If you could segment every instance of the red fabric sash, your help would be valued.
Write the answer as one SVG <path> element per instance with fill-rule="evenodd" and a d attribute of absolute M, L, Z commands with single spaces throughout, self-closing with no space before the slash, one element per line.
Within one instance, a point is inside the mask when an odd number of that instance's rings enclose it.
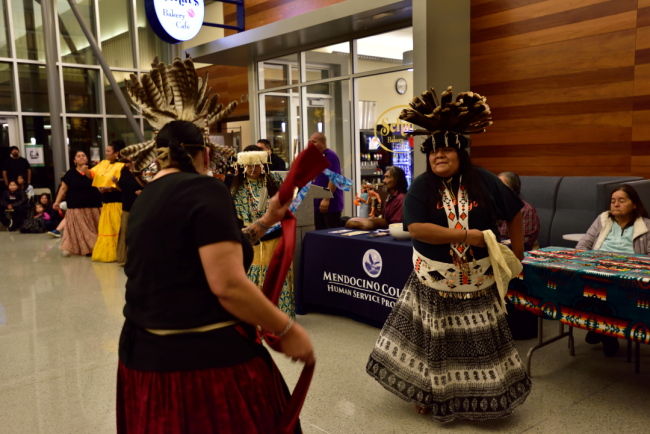
<path fill-rule="evenodd" d="M 269 266 L 263 287 L 263 294 L 277 306 L 283 288 L 286 277 L 293 260 L 296 238 L 296 219 L 288 210 L 282 221 L 283 233 L 275 250 Z M 330 165 L 328 161 L 314 144 L 310 144 L 307 149 L 300 153 L 293 163 L 290 171 L 278 192 L 281 204 L 285 204 L 293 200 L 294 187 L 302 188 Z M 278 428 L 278 432 L 288 434 L 293 432 L 306 397 L 313 374 L 315 365 L 305 365 L 290 400 L 281 418 Z M 269 333 L 263 331 L 265 340 L 274 350 L 279 351 L 279 338 Z"/>

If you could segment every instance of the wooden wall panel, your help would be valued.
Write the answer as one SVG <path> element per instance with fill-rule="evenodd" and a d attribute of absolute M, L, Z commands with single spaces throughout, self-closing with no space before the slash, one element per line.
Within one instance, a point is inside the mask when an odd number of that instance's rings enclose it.
<path fill-rule="evenodd" d="M 525 175 L 571 176 L 582 175 L 637 175 L 650 177 L 650 0 L 472 0 L 471 89 L 486 96 L 493 113 L 494 124 L 487 133 L 473 137 L 472 156 L 476 163 L 496 173 L 509 170 Z"/>

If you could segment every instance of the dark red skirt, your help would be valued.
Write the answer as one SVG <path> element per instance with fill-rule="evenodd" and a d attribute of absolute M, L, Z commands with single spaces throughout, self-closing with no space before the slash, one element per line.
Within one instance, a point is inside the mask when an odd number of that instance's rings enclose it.
<path fill-rule="evenodd" d="M 273 370 L 262 358 L 258 357 L 245 363 L 227 367 L 177 372 L 149 372 L 132 370 L 119 362 L 117 389 L 117 434 L 208 434 L 212 433 L 235 434 L 276 433 L 278 422 L 288 399 L 287 391 L 283 389 L 277 368 Z"/>

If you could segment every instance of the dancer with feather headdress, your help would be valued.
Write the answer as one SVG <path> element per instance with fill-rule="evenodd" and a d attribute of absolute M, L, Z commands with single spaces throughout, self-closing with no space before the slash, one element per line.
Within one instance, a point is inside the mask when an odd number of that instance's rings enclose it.
<path fill-rule="evenodd" d="M 423 127 L 414 131 L 413 135 L 429 135 L 420 148 L 427 157 L 427 171 L 414 180 L 404 200 L 403 211 L 404 229 L 412 233 L 414 249 L 413 258 L 414 269 L 381 331 L 367 365 L 367 372 L 385 388 L 405 400 L 415 404 L 416 411 L 423 414 L 431 413 L 434 420 L 447 422 L 457 418 L 479 420 L 505 417 L 526 400 L 532 387 L 515 347 L 506 321 L 504 300 L 509 278 L 519 274 L 523 257 L 523 229 L 520 210 L 524 206 L 520 199 L 494 175 L 487 171 L 473 166 L 467 150 L 471 143 L 464 135 L 484 132 L 491 123 L 490 110 L 483 96 L 470 92 L 459 93 L 454 103 L 450 86 L 438 99 L 433 89 L 412 100 L 399 118 Z M 496 242 L 497 220 L 507 221 L 514 254 Z"/>
<path fill-rule="evenodd" d="M 280 310 L 248 279 L 245 271 L 253 259 L 253 246 L 271 226 L 285 217 L 290 202 L 281 205 L 278 195 L 271 198 L 268 210 L 242 232 L 229 191 L 223 182 L 206 176 L 211 161 L 231 155 L 231 151 L 210 143 L 206 128 L 224 119 L 236 106 L 236 101 L 224 108 L 206 88 L 207 80 L 198 78 L 191 59 L 175 59 L 171 67 L 155 60 L 150 74 L 144 74 L 140 83 L 133 75 L 127 90 L 143 115 L 159 132 L 154 140 L 125 148 L 122 152 L 139 172 L 154 163 L 159 171 L 134 203 L 129 218 L 125 321 L 120 339 L 117 396 L 118 434 L 172 433 L 277 433 L 283 419 L 290 397 L 286 384 L 266 349 L 257 341 L 256 324 L 278 336 L 275 348 L 294 359 L 313 363 L 313 350 L 307 333 Z M 294 432 L 301 432 L 299 422 Z"/>

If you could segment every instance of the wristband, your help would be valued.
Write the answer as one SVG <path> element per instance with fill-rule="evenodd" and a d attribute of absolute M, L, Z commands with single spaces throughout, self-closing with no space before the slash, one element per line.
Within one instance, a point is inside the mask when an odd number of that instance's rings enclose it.
<path fill-rule="evenodd" d="M 281 338 L 289 331 L 292 326 L 294 321 L 293 318 L 289 317 L 289 321 L 288 324 L 284 330 L 278 335 L 277 334 L 277 338 Z"/>

